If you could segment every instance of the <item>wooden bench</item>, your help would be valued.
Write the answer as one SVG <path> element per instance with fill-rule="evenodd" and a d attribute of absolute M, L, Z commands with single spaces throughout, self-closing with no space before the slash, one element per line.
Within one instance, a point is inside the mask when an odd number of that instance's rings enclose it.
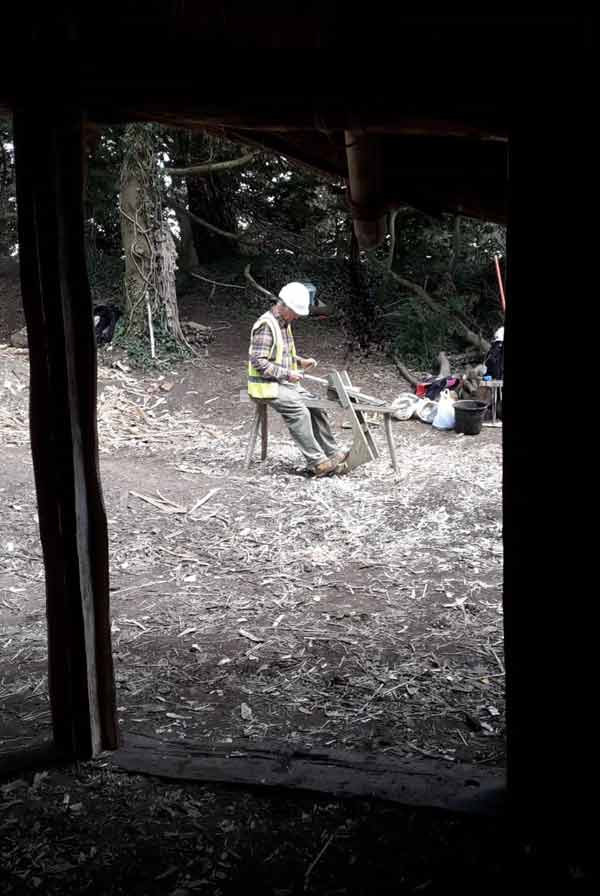
<path fill-rule="evenodd" d="M 378 458 L 379 454 L 366 419 L 365 414 L 379 414 L 383 417 L 384 427 L 392 467 L 397 473 L 398 465 L 391 423 L 395 408 L 384 404 L 372 404 L 355 401 L 346 393 L 346 387 L 351 386 L 348 375 L 334 371 L 330 376 L 338 392 L 339 399 L 322 398 L 300 394 L 301 398 L 308 408 L 313 408 L 331 412 L 343 410 L 349 416 L 353 431 L 353 443 L 346 463 L 349 470 L 361 464 Z M 244 462 L 244 469 L 249 469 L 254 453 L 259 431 L 261 435 L 261 460 L 266 460 L 268 447 L 268 410 L 269 400 L 251 399 L 246 392 L 240 392 L 240 400 L 255 403 L 256 409 Z"/>

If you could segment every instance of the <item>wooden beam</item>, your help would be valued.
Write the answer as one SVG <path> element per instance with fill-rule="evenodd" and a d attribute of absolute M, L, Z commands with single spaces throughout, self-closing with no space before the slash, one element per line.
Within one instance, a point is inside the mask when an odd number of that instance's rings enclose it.
<path fill-rule="evenodd" d="M 385 200 L 385 206 L 390 209 L 408 205 L 427 213 L 438 216 L 444 212 L 462 213 L 470 216 L 503 224 L 507 222 L 507 146 L 503 143 L 439 137 L 400 136 L 393 131 L 376 137 L 381 149 L 381 166 L 383 181 L 380 191 Z M 318 132 L 282 132 L 238 131 L 225 128 L 222 133 L 232 140 L 255 145 L 278 153 L 306 167 L 344 179 L 348 179 L 348 165 L 341 131 L 325 135 Z"/>
<path fill-rule="evenodd" d="M 250 468 L 259 431 L 261 429 L 262 415 L 260 403 L 256 403 L 255 412 L 252 424 L 250 436 L 243 464 L 243 469 L 247 470 Z"/>
<path fill-rule="evenodd" d="M 504 805 L 504 774 L 502 770 L 427 760 L 408 761 L 381 755 L 316 749 L 298 750 L 287 742 L 241 742 L 224 745 L 166 741 L 142 735 L 126 734 L 121 748 L 110 756 L 109 762 L 115 768 L 169 779 L 312 791 L 328 794 L 337 798 L 352 797 L 377 798 L 415 807 L 431 807 L 489 815 L 501 815 Z"/>
<path fill-rule="evenodd" d="M 391 464 L 394 472 L 398 472 L 398 465 L 396 452 L 392 428 L 392 419 L 390 413 L 384 413 L 384 425 L 386 438 L 390 454 Z"/>
<path fill-rule="evenodd" d="M 552 377 L 552 398 L 541 412 L 533 412 L 522 386 L 531 375 L 532 348 L 574 336 L 585 319 L 585 301 L 589 294 L 589 269 L 584 260 L 594 258 L 593 228 L 572 226 L 587 219 L 590 186 L 596 166 L 591 144 L 583 132 L 559 130 L 548 141 L 543 125 L 557 108 L 569 108 L 573 120 L 582 120 L 591 101 L 588 62 L 582 45 L 566 43 L 560 72 L 548 58 L 543 86 L 529 85 L 516 108 L 510 155 L 510 219 L 507 250 L 508 267 L 503 414 L 504 613 L 507 713 L 508 782 L 515 829 L 524 841 L 544 851 L 549 864 L 561 860 L 576 865 L 584 853 L 596 852 L 594 829 L 586 820 L 596 807 L 597 777 L 586 760 L 595 758 L 588 713 L 597 701 L 596 673 L 597 635 L 591 622 L 597 545 L 595 523 L 589 524 L 585 506 L 596 507 L 591 494 L 592 468 L 586 461 L 588 433 L 586 422 L 575 419 L 573 427 L 558 409 L 572 407 L 573 380 L 570 376 Z M 551 425 L 545 411 L 556 415 Z"/>
<path fill-rule="evenodd" d="M 84 247 L 82 199 L 82 124 L 80 112 L 62 107 L 52 109 L 40 98 L 16 109 L 14 119 L 21 283 L 30 352 L 30 411 L 31 441 L 46 580 L 50 696 L 55 746 L 67 755 L 83 759 L 117 746 L 117 728 L 110 634 L 107 527 L 99 476 L 96 418 L 96 352 Z"/>

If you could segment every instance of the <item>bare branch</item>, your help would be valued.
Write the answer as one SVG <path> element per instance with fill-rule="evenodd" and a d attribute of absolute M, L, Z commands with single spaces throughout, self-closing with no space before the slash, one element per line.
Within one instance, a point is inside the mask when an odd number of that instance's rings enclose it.
<path fill-rule="evenodd" d="M 490 343 L 482 337 L 472 331 L 462 317 L 458 313 L 450 311 L 436 301 L 420 286 L 402 277 L 385 265 L 377 261 L 375 257 L 371 255 L 371 259 L 375 265 L 387 271 L 400 285 L 409 290 L 423 301 L 434 313 L 443 315 L 456 321 L 466 341 L 475 346 L 483 352 L 489 351 L 490 347 Z M 393 316 L 393 313 L 386 315 L 387 316 Z"/>
<path fill-rule="evenodd" d="M 394 363 L 402 377 L 415 388 L 419 382 L 418 378 L 409 371 L 403 363 L 398 355 L 394 353 L 393 358 Z M 450 376 L 451 370 L 449 360 L 444 352 L 440 352 L 438 355 L 439 371 L 436 377 L 439 380 Z"/>
<path fill-rule="evenodd" d="M 412 375 L 401 361 L 398 355 L 394 354 L 393 357 L 394 363 L 401 375 L 410 385 L 415 386 L 418 384 L 419 380 L 413 375 Z"/>
<path fill-rule="evenodd" d="M 171 202 L 170 204 L 176 209 L 184 213 L 192 220 L 199 225 L 224 237 L 236 241 L 246 243 L 250 243 L 251 241 L 240 235 L 229 232 L 215 226 L 191 212 L 180 204 Z"/>
<path fill-rule="evenodd" d="M 275 301 L 277 301 L 277 297 L 272 293 L 268 290 L 257 283 L 251 275 L 250 270 L 251 265 L 247 264 L 244 270 L 244 274 L 246 278 L 253 287 L 258 291 L 266 295 Z"/>
<path fill-rule="evenodd" d="M 198 176 L 231 169 L 244 166 L 258 155 L 258 151 L 254 151 L 239 158 L 227 161 L 211 163 L 206 163 L 180 168 L 165 168 L 165 173 L 171 175 Z"/>
<path fill-rule="evenodd" d="M 176 211 L 183 213 L 196 223 L 224 237 L 238 242 L 244 244 L 256 247 L 257 243 L 256 241 L 245 236 L 232 233 L 221 229 L 196 215 L 179 203 L 170 200 L 169 205 Z M 293 251 L 300 255 L 316 258 L 322 260 L 330 260 L 336 256 L 322 256 L 309 249 L 303 248 L 294 244 L 285 238 L 280 231 L 278 234 L 278 241 L 280 245 L 286 245 Z M 256 218 L 256 223 L 265 223 Z"/>
<path fill-rule="evenodd" d="M 243 290 L 247 287 L 243 286 L 216 281 L 199 274 L 192 271 L 185 272 L 190 276 L 212 284 L 216 287 L 216 286 L 239 289 Z"/>

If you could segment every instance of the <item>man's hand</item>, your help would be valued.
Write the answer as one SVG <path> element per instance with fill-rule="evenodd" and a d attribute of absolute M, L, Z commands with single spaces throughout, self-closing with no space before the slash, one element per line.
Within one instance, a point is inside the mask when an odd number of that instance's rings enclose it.
<path fill-rule="evenodd" d="M 301 373 L 295 372 L 290 372 L 287 378 L 289 382 L 296 383 L 300 382 L 303 378 Z"/>
<path fill-rule="evenodd" d="M 305 370 L 309 370 L 317 366 L 317 360 L 313 358 L 303 358 L 299 359 L 301 368 Z"/>

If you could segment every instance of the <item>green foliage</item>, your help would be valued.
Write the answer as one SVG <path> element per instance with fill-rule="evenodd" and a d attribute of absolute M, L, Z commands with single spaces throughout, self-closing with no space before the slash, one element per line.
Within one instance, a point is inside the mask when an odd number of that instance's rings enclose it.
<path fill-rule="evenodd" d="M 317 255 L 327 257 L 348 253 L 349 245 L 348 210 L 345 204 L 345 189 L 341 181 L 316 174 L 290 162 L 285 157 L 262 154 L 252 166 L 243 169 L 235 199 L 238 215 L 249 223 L 247 232 L 261 250 L 275 246 L 281 251 L 300 256 Z"/>
<path fill-rule="evenodd" d="M 384 275 L 377 291 L 377 302 L 382 332 L 379 341 L 393 353 L 403 356 L 405 361 L 423 369 L 432 367 L 439 351 L 459 350 L 464 347 L 464 338 L 456 320 L 461 320 L 471 330 L 489 339 L 502 320 L 493 254 L 505 255 L 505 236 L 503 228 L 489 223 L 449 215 L 434 219 L 408 207 L 400 211 L 396 220 L 396 250 L 394 254 L 393 272 L 426 292 L 441 311 L 436 313 L 412 291 L 398 283 L 391 275 Z M 369 256 L 364 263 L 374 265 L 384 271 L 389 264 L 390 242 L 388 237 L 388 243 Z"/>
<path fill-rule="evenodd" d="M 461 343 L 457 341 L 455 328 L 450 318 L 436 314 L 428 308 L 421 305 L 416 299 L 406 296 L 403 303 L 394 311 L 393 322 L 389 329 L 389 337 L 386 341 L 390 355 L 399 355 L 406 363 L 422 369 L 433 369 L 439 352 L 452 350 L 459 347 Z"/>
<path fill-rule="evenodd" d="M 160 327 L 154 327 L 155 351 L 156 356 L 152 359 L 149 335 L 137 335 L 131 331 L 127 332 L 127 326 L 122 317 L 117 323 L 112 343 L 113 347 L 125 351 L 132 367 L 146 371 L 159 369 L 167 362 L 173 362 L 186 359 L 192 356 L 192 352 L 186 347 L 180 344 L 171 334 Z"/>
<path fill-rule="evenodd" d="M 121 234 L 119 204 L 119 180 L 123 157 L 123 126 L 112 126 L 103 130 L 88 159 L 86 190 L 84 209 L 86 228 L 86 243 L 105 256 L 121 257 Z"/>
<path fill-rule="evenodd" d="M 112 303 L 120 307 L 122 303 L 123 263 L 120 257 L 102 252 L 95 243 L 86 241 L 86 255 L 88 275 L 93 303 L 98 304 Z"/>
<path fill-rule="evenodd" d="M 18 239 L 17 230 L 17 216 L 14 154 L 12 139 L 12 122 L 10 118 L 0 118 L 0 256 L 6 256 L 10 254 Z"/>

